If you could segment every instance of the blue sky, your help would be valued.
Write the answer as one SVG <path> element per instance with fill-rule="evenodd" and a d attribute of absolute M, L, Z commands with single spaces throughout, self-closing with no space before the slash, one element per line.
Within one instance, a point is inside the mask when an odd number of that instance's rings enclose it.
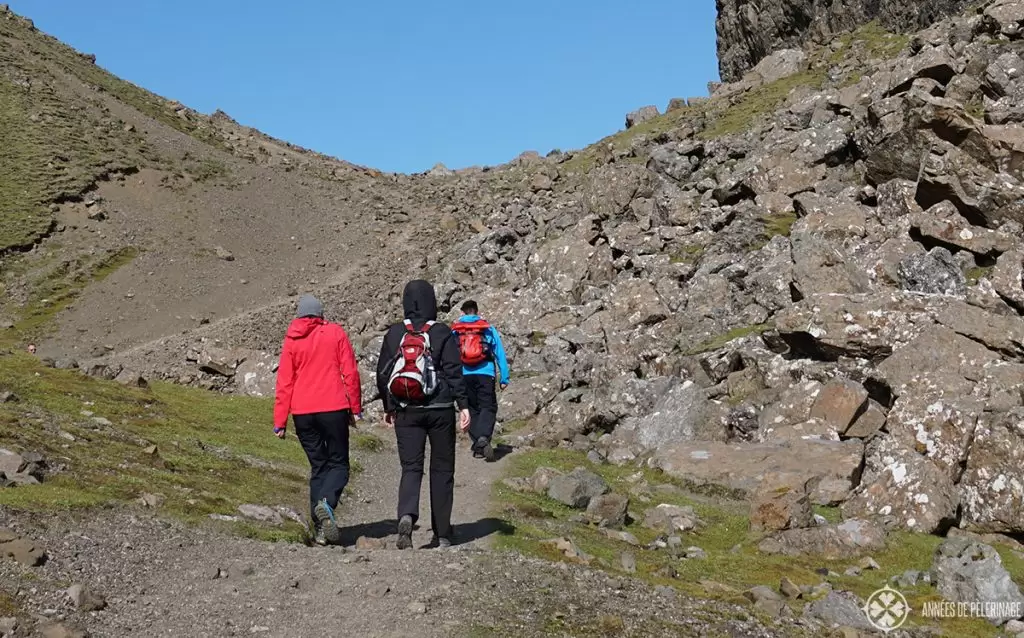
<path fill-rule="evenodd" d="M 713 0 L 520 0 L 516 2 L 473 0 L 358 2 L 347 0 L 174 0 L 7 0 L 14 11 L 32 18 L 38 27 L 84 52 L 97 54 L 99 65 L 128 80 L 208 114 L 219 107 L 242 123 L 308 148 L 387 171 L 419 172 L 440 161 L 452 168 L 503 163 L 523 151 L 580 148 L 622 128 L 625 112 L 650 103 L 664 108 L 670 98 L 706 95 L 706 82 L 717 79 Z"/>

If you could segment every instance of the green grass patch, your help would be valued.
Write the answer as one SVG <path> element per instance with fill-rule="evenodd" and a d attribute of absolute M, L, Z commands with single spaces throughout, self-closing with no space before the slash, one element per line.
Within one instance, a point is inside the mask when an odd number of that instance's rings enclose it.
<path fill-rule="evenodd" d="M 215 181 L 226 177 L 230 175 L 230 170 L 224 162 L 208 158 L 188 165 L 186 169 L 192 176 L 195 181 L 201 183 Z"/>
<path fill-rule="evenodd" d="M 772 328 L 772 324 L 757 324 L 757 325 L 738 327 L 730 330 L 686 351 L 684 355 L 691 356 L 698 355 L 721 348 L 733 340 L 753 335 L 759 335 Z"/>
<path fill-rule="evenodd" d="M 20 608 L 13 596 L 4 591 L 0 590 L 0 617 L 13 617 L 18 615 Z"/>
<path fill-rule="evenodd" d="M 503 422 L 501 426 L 502 433 L 507 434 L 512 433 L 526 429 L 531 424 L 531 419 L 514 419 L 514 420 Z"/>
<path fill-rule="evenodd" d="M 851 48 L 859 48 L 864 50 L 873 58 L 888 60 L 894 58 L 908 46 L 910 39 L 908 35 L 889 32 L 875 20 L 845 35 L 839 40 L 842 46 L 832 53 L 829 59 L 831 63 L 836 64 L 841 62 L 849 56 Z"/>
<path fill-rule="evenodd" d="M 858 84 L 862 81 L 864 77 L 863 73 L 857 71 L 853 71 L 840 83 L 839 88 L 844 89 Z"/>
<path fill-rule="evenodd" d="M 769 240 L 776 236 L 789 236 L 791 232 L 792 227 L 797 220 L 797 214 L 793 211 L 788 211 L 778 215 L 766 216 L 762 218 L 765 228 L 764 232 L 768 237 Z"/>
<path fill-rule="evenodd" d="M 601 155 L 609 151 L 615 153 L 630 149 L 634 141 L 640 136 L 655 137 L 667 133 L 684 125 L 689 121 L 701 116 L 704 107 L 693 106 L 674 110 L 611 135 L 578 152 L 570 159 L 562 164 L 564 173 L 585 173 L 595 168 Z M 641 163 L 647 160 L 643 157 L 626 157 L 619 161 Z"/>
<path fill-rule="evenodd" d="M 227 396 L 164 383 L 153 383 L 150 390 L 130 388 L 73 372 L 46 368 L 29 355 L 15 354 L 0 357 L 0 387 L 15 392 L 20 401 L 0 405 L 0 448 L 43 453 L 51 464 L 65 467 L 39 485 L 0 490 L 0 505 L 26 511 L 83 510 L 134 503 L 145 492 L 162 497 L 157 511 L 191 523 L 206 522 L 209 514 L 237 515 L 238 504 L 288 505 L 304 515 L 306 506 L 308 467 L 301 447 L 292 435 L 282 441 L 273 436 L 267 423 L 273 407 L 268 399 Z M 258 538 L 300 540 L 307 536 L 304 526 L 290 522 L 278 527 L 243 522 L 221 524 L 237 533 Z M 97 423 L 94 418 L 106 419 L 110 425 Z M 157 449 L 155 456 L 147 451 L 153 444 Z"/>
<path fill-rule="evenodd" d="M 137 256 L 139 251 L 132 246 L 87 261 L 85 256 L 74 262 L 65 262 L 49 272 L 42 280 L 37 283 L 26 307 L 19 309 L 19 318 L 5 340 L 13 339 L 22 341 L 35 340 L 45 335 L 55 317 L 76 299 L 88 285 L 100 282 L 120 268 L 128 264 Z"/>
<path fill-rule="evenodd" d="M 690 245 L 689 244 L 681 247 L 670 255 L 670 263 L 690 264 L 695 263 L 702 257 L 706 250 L 706 247 L 699 245 Z"/>
<path fill-rule="evenodd" d="M 989 277 L 993 271 L 993 267 L 982 267 L 977 266 L 966 269 L 965 274 L 969 286 L 977 286 L 981 279 Z"/>
<path fill-rule="evenodd" d="M 95 73 L 102 73 L 68 48 L 33 30 L 20 20 L 0 20 L 0 136 L 4 149 L 0 156 L 0 254 L 35 244 L 48 234 L 55 221 L 47 206 L 52 202 L 79 196 L 99 178 L 112 172 L 128 170 L 146 153 L 142 138 L 111 117 L 101 101 L 80 96 L 69 87 L 61 70 L 92 67 Z"/>
<path fill-rule="evenodd" d="M 984 121 L 986 113 L 984 105 L 980 100 L 974 100 L 967 103 L 964 108 L 965 112 L 976 120 Z"/>
<path fill-rule="evenodd" d="M 798 217 L 795 211 L 788 211 L 783 213 L 774 215 L 766 215 L 759 218 L 763 228 L 756 241 L 747 248 L 751 251 L 756 251 L 765 247 L 774 237 L 779 236 L 790 237 L 793 225 L 798 221 Z"/>
<path fill-rule="evenodd" d="M 384 447 L 384 441 L 375 434 L 369 432 L 355 431 L 352 435 L 351 445 L 354 449 L 363 450 L 369 452 L 376 453 L 382 451 Z"/>
<path fill-rule="evenodd" d="M 497 538 L 497 547 L 559 562 L 565 558 L 538 542 L 552 537 L 569 536 L 582 551 L 593 557 L 592 565 L 623 576 L 619 556 L 627 551 L 635 556 L 637 567 L 636 576 L 652 584 L 672 586 L 689 595 L 742 603 L 741 591 L 760 584 L 777 589 L 783 576 L 800 585 L 818 585 L 825 578 L 815 571 L 825 567 L 838 574 L 859 563 L 858 559 L 834 561 L 812 556 L 791 557 L 763 555 L 756 548 L 763 535 L 750 531 L 747 503 L 725 499 L 710 499 L 693 493 L 667 475 L 648 468 L 593 465 L 580 453 L 559 450 L 522 453 L 509 458 L 509 475 L 517 477 L 529 477 L 538 467 L 546 466 L 565 471 L 582 466 L 602 475 L 616 493 L 631 495 L 630 511 L 640 518 L 646 509 L 662 503 L 693 507 L 705 525 L 692 532 L 682 534 L 682 547 L 697 546 L 709 554 L 705 560 L 674 558 L 668 550 L 646 550 L 646 545 L 655 539 L 656 533 L 633 521 L 624 528 L 639 540 L 640 548 L 607 537 L 595 527 L 568 521 L 576 512 L 541 495 L 517 492 L 502 483 L 494 487 L 495 504 L 510 523 L 511 533 Z M 898 532 L 891 534 L 886 549 L 871 554 L 882 569 L 863 571 L 860 576 L 828 576 L 834 589 L 851 590 L 863 599 L 907 570 L 927 571 L 941 538 Z M 986 621 L 962 620 L 925 623 L 939 626 L 950 635 L 977 637 L 998 635 Z M 924 601 L 938 598 L 933 588 L 924 585 L 902 591 L 914 609 L 920 610 Z M 1018 582 L 1024 578 L 1024 561 L 1003 547 L 1004 563 Z M 833 522 L 841 518 L 836 508 L 816 508 L 817 512 Z M 700 581 L 715 582 L 726 587 L 706 589 Z M 910 624 L 921 624 L 922 618 L 911 616 Z M 667 572 L 667 567 L 678 573 L 673 579 Z"/>
<path fill-rule="evenodd" d="M 838 523 L 842 521 L 841 510 L 837 507 L 816 506 L 813 506 L 814 513 L 824 518 L 830 523 Z"/>
<path fill-rule="evenodd" d="M 745 132 L 761 117 L 773 113 L 781 106 L 792 91 L 798 87 L 821 88 L 825 78 L 825 71 L 812 69 L 786 77 L 753 89 L 739 97 L 736 102 L 723 108 L 712 105 L 709 111 L 709 123 L 707 128 L 699 134 L 701 138 L 709 140 Z"/>

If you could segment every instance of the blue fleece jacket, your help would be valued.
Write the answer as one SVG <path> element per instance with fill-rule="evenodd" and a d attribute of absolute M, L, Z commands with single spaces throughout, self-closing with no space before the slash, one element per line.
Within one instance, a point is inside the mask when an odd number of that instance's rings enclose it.
<path fill-rule="evenodd" d="M 491 325 L 486 338 L 492 347 L 493 355 L 500 372 L 500 384 L 507 385 L 510 381 L 510 372 L 506 356 L 500 336 L 497 330 Z M 495 367 L 493 362 L 486 361 L 474 366 L 463 365 L 463 375 L 480 375 L 495 376 Z M 481 320 L 478 315 L 466 315 L 458 319 L 455 323 L 469 323 Z"/>

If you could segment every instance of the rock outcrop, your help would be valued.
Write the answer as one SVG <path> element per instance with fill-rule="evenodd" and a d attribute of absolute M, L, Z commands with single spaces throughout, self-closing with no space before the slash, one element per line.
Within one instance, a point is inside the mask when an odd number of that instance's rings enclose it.
<path fill-rule="evenodd" d="M 736 81 L 768 55 L 783 48 L 798 47 L 807 40 L 827 42 L 837 35 L 876 20 L 887 30 L 911 31 L 927 27 L 938 19 L 960 12 L 969 3 L 965 0 L 854 0 L 843 2 L 816 0 L 784 0 L 777 2 L 750 0 L 717 0 L 717 35 L 720 75 L 724 81 Z"/>

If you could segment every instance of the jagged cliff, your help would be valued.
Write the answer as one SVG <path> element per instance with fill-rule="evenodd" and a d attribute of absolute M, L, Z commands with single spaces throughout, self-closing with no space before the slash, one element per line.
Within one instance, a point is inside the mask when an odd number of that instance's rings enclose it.
<path fill-rule="evenodd" d="M 923 28 L 943 17 L 961 11 L 968 4 L 967 0 L 716 0 L 718 48 L 720 75 L 724 81 L 735 81 L 767 55 L 780 49 L 797 46 L 808 39 L 826 43 L 835 35 L 876 20 L 889 31 L 908 31 Z"/>

